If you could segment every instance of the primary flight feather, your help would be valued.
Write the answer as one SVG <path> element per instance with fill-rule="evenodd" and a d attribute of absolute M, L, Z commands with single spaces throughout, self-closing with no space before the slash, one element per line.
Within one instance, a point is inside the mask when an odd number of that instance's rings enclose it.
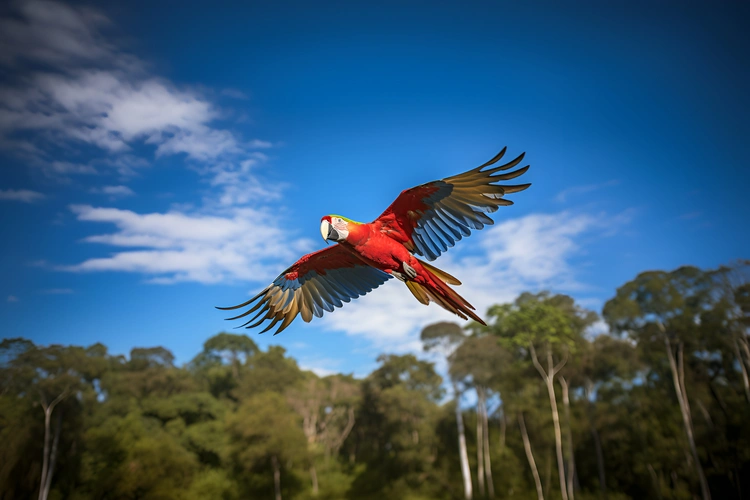
<path fill-rule="evenodd" d="M 529 188 L 530 184 L 507 185 L 496 182 L 511 180 L 527 172 L 528 166 L 497 175 L 516 166 L 523 160 L 524 154 L 505 164 L 494 166 L 505 154 L 506 147 L 487 163 L 464 173 L 407 189 L 372 223 L 359 223 L 338 215 L 326 215 L 321 220 L 321 233 L 325 241 L 335 241 L 335 245 L 306 255 L 282 273 L 267 287 L 251 299 L 239 305 L 218 309 L 231 310 L 246 307 L 250 308 L 229 320 L 251 317 L 243 326 L 253 328 L 268 323 L 262 333 L 280 324 L 274 335 L 286 329 L 298 315 L 306 322 L 373 290 L 392 277 L 402 280 L 416 299 L 425 305 L 432 301 L 463 319 L 471 318 L 480 323 L 486 324 L 474 311 L 474 307 L 449 286 L 462 284 L 456 278 L 416 257 L 420 256 L 431 262 L 465 236 L 494 222 L 487 214 L 496 211 L 499 206 L 513 205 L 503 196 Z"/>

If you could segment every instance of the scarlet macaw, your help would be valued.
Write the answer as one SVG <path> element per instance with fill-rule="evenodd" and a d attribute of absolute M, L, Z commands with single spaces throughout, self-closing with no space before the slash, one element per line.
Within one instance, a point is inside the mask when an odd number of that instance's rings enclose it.
<path fill-rule="evenodd" d="M 332 246 L 306 255 L 282 273 L 260 293 L 242 304 L 218 309 L 231 310 L 253 305 L 250 309 L 228 320 L 243 318 L 257 311 L 253 318 L 241 326 L 253 328 L 270 321 L 262 333 L 282 322 L 274 336 L 287 328 L 299 313 L 306 322 L 371 291 L 392 277 L 402 280 L 417 300 L 426 305 L 431 301 L 464 319 L 471 318 L 484 325 L 484 321 L 473 312 L 474 307 L 448 286 L 462 284 L 456 278 L 416 257 L 420 255 L 431 262 L 462 238 L 494 222 L 486 214 L 513 203 L 502 196 L 527 189 L 531 184 L 499 185 L 494 183 L 515 178 L 528 171 L 528 166 L 500 175 L 491 175 L 514 167 L 522 161 L 524 153 L 508 163 L 483 170 L 501 159 L 505 152 L 504 148 L 495 157 L 481 166 L 461 174 L 405 190 L 376 220 L 370 223 L 360 223 L 339 215 L 322 216 L 320 229 L 324 240 L 337 242 Z"/>

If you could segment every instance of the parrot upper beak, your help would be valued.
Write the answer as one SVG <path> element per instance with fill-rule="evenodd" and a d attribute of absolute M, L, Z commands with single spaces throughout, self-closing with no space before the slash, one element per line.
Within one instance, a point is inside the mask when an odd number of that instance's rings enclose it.
<path fill-rule="evenodd" d="M 339 235 L 337 231 L 331 225 L 327 220 L 322 220 L 320 230 L 323 238 L 328 244 L 328 240 L 338 241 Z"/>

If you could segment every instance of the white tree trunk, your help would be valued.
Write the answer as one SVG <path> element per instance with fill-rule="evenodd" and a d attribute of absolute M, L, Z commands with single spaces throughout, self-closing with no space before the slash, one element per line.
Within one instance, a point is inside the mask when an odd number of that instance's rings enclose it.
<path fill-rule="evenodd" d="M 735 348 L 735 354 L 739 363 L 741 371 L 745 393 L 746 398 L 749 404 L 750 402 L 750 380 L 749 380 L 747 367 L 739 346 L 739 341 L 735 340 L 734 344 Z"/>
<path fill-rule="evenodd" d="M 481 498 L 485 496 L 485 482 L 484 458 L 483 454 L 484 448 L 484 429 L 482 415 L 482 406 L 483 392 L 479 386 L 475 389 L 477 393 L 476 430 L 477 468 L 478 492 Z"/>
<path fill-rule="evenodd" d="M 662 324 L 658 323 L 663 335 L 664 340 L 675 389 L 682 416 L 685 429 L 696 470 L 700 483 L 703 500 L 710 500 L 711 496 L 699 457 L 697 451 L 694 438 L 691 414 L 684 383 L 684 372 L 683 347 L 681 342 L 678 343 L 679 366 L 675 359 L 670 341 Z"/>
<path fill-rule="evenodd" d="M 544 496 L 541 482 L 538 470 L 535 462 L 528 435 L 523 414 L 522 412 L 518 412 L 518 420 L 521 431 L 525 452 L 531 469 L 535 484 L 538 497 L 538 500 L 544 500 Z"/>
<path fill-rule="evenodd" d="M 456 385 L 454 382 L 453 387 L 455 396 L 456 408 L 456 417 L 458 432 L 460 465 L 461 469 L 464 486 L 465 500 L 471 500 L 473 496 L 471 473 L 468 458 L 464 426 L 460 405 L 460 394 Z"/>
<path fill-rule="evenodd" d="M 274 481 L 275 495 L 275 500 L 282 500 L 281 492 L 280 487 L 280 469 L 277 457 L 274 454 L 271 459 L 273 470 Z"/>
<path fill-rule="evenodd" d="M 557 368 L 553 364 L 552 354 L 548 346 L 546 350 L 548 368 L 546 372 L 539 362 L 534 348 L 532 344 L 530 351 L 534 365 L 544 380 L 546 385 L 549 397 L 551 408 L 554 429 L 555 441 L 561 496 L 563 500 L 568 500 L 562 448 L 562 441 L 559 420 L 559 416 L 554 389 L 554 375 L 561 369 L 565 362 L 563 361 Z"/>
<path fill-rule="evenodd" d="M 59 440 L 61 432 L 61 427 L 62 415 L 60 410 L 57 411 L 57 419 L 54 438 L 50 455 L 50 462 L 48 472 L 46 476 L 46 483 L 44 486 L 44 499 L 47 499 L 50 491 L 51 483 L 55 468 L 57 455 Z"/>
<path fill-rule="evenodd" d="M 310 471 L 312 483 L 312 492 L 313 496 L 317 496 L 319 492 L 318 480 L 316 468 L 314 464 L 310 466 Z"/>
<path fill-rule="evenodd" d="M 45 427 L 43 453 L 43 464 L 38 499 L 41 500 L 46 500 L 48 493 L 48 483 L 51 483 L 52 472 L 50 469 L 50 426 L 52 413 L 57 404 L 67 396 L 68 392 L 67 389 L 56 398 L 48 405 L 44 394 L 41 395 L 41 402 L 45 417 Z M 54 447 L 56 452 L 57 442 Z M 59 438 L 59 427 L 58 432 L 57 438 Z"/>
<path fill-rule="evenodd" d="M 566 419 L 566 438 L 568 449 L 567 487 L 570 500 L 574 500 L 574 487 L 575 465 L 575 461 L 572 436 L 570 411 L 569 392 L 569 387 L 565 378 L 561 375 L 558 379 L 562 388 L 562 393 L 565 417 Z"/>
<path fill-rule="evenodd" d="M 482 414 L 483 432 L 484 440 L 483 444 L 485 464 L 485 475 L 486 477 L 488 496 L 493 499 L 495 495 L 493 478 L 492 477 L 491 460 L 489 446 L 489 437 L 488 418 L 486 402 L 487 399 L 486 394 L 486 390 L 482 387 Z"/>

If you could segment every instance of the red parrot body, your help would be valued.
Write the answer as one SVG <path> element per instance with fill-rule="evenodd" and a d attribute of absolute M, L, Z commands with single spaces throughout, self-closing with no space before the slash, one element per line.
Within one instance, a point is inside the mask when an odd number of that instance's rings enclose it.
<path fill-rule="evenodd" d="M 484 169 L 495 164 L 504 154 L 504 149 L 490 161 L 465 173 L 425 184 L 403 191 L 391 205 L 372 223 L 359 223 L 338 215 L 324 216 L 321 220 L 321 233 L 324 239 L 338 244 L 304 256 L 275 279 L 273 283 L 247 302 L 223 309 L 235 309 L 251 305 L 249 310 L 231 319 L 237 319 L 257 312 L 244 326 L 252 328 L 269 320 L 264 332 L 281 322 L 276 334 L 283 330 L 300 314 L 305 322 L 371 291 L 393 276 L 403 281 L 415 298 L 423 304 L 433 302 L 464 319 L 471 318 L 484 325 L 482 319 L 474 313 L 474 307 L 449 286 L 462 284 L 456 278 L 416 257 L 420 256 L 432 261 L 463 238 L 493 222 L 486 214 L 513 203 L 502 196 L 526 189 L 531 184 L 501 185 L 495 182 L 516 178 L 526 172 L 528 166 L 500 175 L 493 174 L 515 167 L 523 158 L 523 154 L 506 164 Z"/>
<path fill-rule="evenodd" d="M 449 287 L 434 271 L 445 276 L 452 277 L 416 258 L 397 238 L 401 236 L 400 232 L 385 232 L 382 221 L 378 220 L 372 223 L 356 223 L 350 220 L 348 226 L 349 233 L 346 239 L 339 244 L 367 264 L 390 274 L 398 277 L 404 281 L 404 263 L 408 264 L 416 273 L 407 286 L 417 299 L 426 304 L 430 298 L 462 317 L 468 316 L 482 324 L 486 323 L 473 312 L 474 307 Z M 327 215 L 324 219 L 331 217 Z"/>

